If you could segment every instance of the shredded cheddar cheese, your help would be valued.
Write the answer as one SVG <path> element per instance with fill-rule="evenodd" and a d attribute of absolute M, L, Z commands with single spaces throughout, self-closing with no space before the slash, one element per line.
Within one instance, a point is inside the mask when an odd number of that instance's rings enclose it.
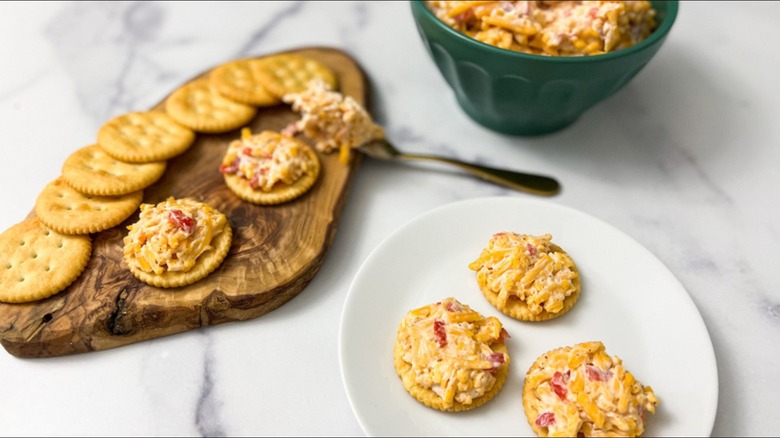
<path fill-rule="evenodd" d="M 215 237 L 223 231 L 227 222 L 226 217 L 208 205 L 189 198 L 175 199 L 171 197 L 156 205 L 142 203 L 139 221 L 128 227 L 129 233 L 124 239 L 124 254 L 143 271 L 156 274 L 161 274 L 168 271 L 187 272 L 196 264 L 198 257 L 212 248 L 211 244 Z"/>
<path fill-rule="evenodd" d="M 397 335 L 397 343 L 403 347 L 403 360 L 410 364 L 418 385 L 431 390 L 445 401 L 445 406 L 451 406 L 454 401 L 464 404 L 471 404 L 473 400 L 484 395 L 496 384 L 495 370 L 510 360 L 506 354 L 495 352 L 492 347 L 503 342 L 508 335 L 496 317 L 485 317 L 453 298 L 448 298 L 440 302 L 409 311 L 401 322 Z"/>
<path fill-rule="evenodd" d="M 502 48 L 525 53 L 553 56 L 575 56 L 603 54 L 630 47 L 647 38 L 656 27 L 655 12 L 649 1 L 427 1 L 428 6 L 438 18 L 451 27 L 479 41 Z"/>

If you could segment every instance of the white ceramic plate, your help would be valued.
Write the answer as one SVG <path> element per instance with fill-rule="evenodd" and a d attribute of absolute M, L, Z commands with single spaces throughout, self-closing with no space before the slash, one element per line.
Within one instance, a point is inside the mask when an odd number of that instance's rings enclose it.
<path fill-rule="evenodd" d="M 340 364 L 346 391 L 357 419 L 367 435 L 534 436 L 523 410 L 521 397 L 524 374 L 538 356 L 554 348 L 592 340 L 603 341 L 609 354 L 619 356 L 640 382 L 653 387 L 661 402 L 655 415 L 647 414 L 646 436 L 703 436 L 711 434 L 716 412 L 718 393 L 717 367 L 710 337 L 697 309 L 680 282 L 656 257 L 635 241 L 607 223 L 570 208 L 548 202 L 505 197 L 464 200 L 430 211 L 394 232 L 372 252 L 354 278 L 343 308 L 339 342 Z M 394 369 L 392 352 L 398 323 L 409 310 L 441 300 L 451 295 L 484 315 L 498 316 L 512 337 L 507 343 L 511 359 L 510 375 L 502 391 L 488 404 L 464 413 L 442 413 L 420 404 L 406 392 Z M 543 323 L 524 323 L 511 319 L 492 307 L 480 293 L 474 274 L 466 266 L 478 256 L 492 234 L 501 230 L 532 234 L 552 233 L 554 241 L 572 256 L 582 275 L 582 291 L 578 302 L 565 316 Z"/>

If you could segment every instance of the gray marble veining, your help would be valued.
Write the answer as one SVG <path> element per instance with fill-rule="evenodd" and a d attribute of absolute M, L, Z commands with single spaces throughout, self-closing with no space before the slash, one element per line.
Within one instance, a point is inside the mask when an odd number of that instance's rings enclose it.
<path fill-rule="evenodd" d="M 230 435 L 222 421 L 220 416 L 220 412 L 222 405 L 216 393 L 216 386 L 217 382 L 215 374 L 215 370 L 217 365 L 217 358 L 215 358 L 212 346 L 212 339 L 209 335 L 204 333 L 206 340 L 203 355 L 203 370 L 202 380 L 197 403 L 195 417 L 195 423 L 201 436 L 210 436 L 221 437 Z"/>

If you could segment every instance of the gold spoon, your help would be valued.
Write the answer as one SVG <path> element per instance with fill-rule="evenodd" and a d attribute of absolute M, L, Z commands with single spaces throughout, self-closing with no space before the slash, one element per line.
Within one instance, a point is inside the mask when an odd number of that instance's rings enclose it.
<path fill-rule="evenodd" d="M 547 196 L 553 195 L 560 190 L 560 185 L 556 180 L 550 177 L 494 168 L 472 164 L 449 158 L 438 156 L 420 154 L 402 153 L 385 139 L 376 139 L 362 145 L 357 149 L 372 157 L 383 160 L 399 159 L 404 160 L 413 160 L 417 159 L 441 162 L 454 165 L 484 180 L 517 190 Z"/>

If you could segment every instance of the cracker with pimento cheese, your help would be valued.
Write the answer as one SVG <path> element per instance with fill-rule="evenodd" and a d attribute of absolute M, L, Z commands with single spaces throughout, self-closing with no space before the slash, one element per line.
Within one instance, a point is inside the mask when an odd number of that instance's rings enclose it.
<path fill-rule="evenodd" d="M 500 232 L 493 235 L 477 259 L 469 264 L 469 269 L 475 271 L 481 292 L 491 304 L 503 313 L 515 319 L 526 321 L 539 321 L 551 319 L 563 315 L 573 307 L 579 296 L 581 289 L 581 282 L 578 270 L 572 258 L 561 248 L 551 242 L 552 236 L 548 234 L 537 236 L 507 232 Z"/>
<path fill-rule="evenodd" d="M 624 367 L 621 359 L 616 356 L 609 356 L 602 342 L 587 342 L 568 347 L 555 349 L 541 355 L 528 370 L 525 378 L 523 392 L 523 406 L 529 423 L 538 436 L 640 436 L 644 431 L 646 412 L 654 413 L 659 402 L 650 386 L 644 386 Z"/>
<path fill-rule="evenodd" d="M 258 204 L 272 205 L 290 201 L 302 195 L 312 187 L 319 177 L 321 165 L 316 153 L 306 144 L 294 138 L 267 130 L 253 136 L 248 128 L 243 128 L 241 138 L 230 143 L 220 169 L 228 188 L 243 200 Z"/>
<path fill-rule="evenodd" d="M 70 186 L 60 177 L 47 185 L 38 196 L 35 205 L 35 211 L 39 219 L 49 228 L 63 234 L 93 234 L 114 227 L 129 217 L 138 207 L 142 201 L 143 192 L 139 191 L 119 196 L 95 196 L 82 193 Z"/>
<path fill-rule="evenodd" d="M 48 228 L 38 218 L 29 218 L 0 234 L 0 302 L 13 303 L 21 303 L 44 299 L 61 292 L 78 278 L 84 270 L 91 256 L 92 245 L 90 235 L 66 235 L 58 233 Z"/>
<path fill-rule="evenodd" d="M 296 93 L 304 91 L 311 80 L 318 79 L 328 84 L 332 90 L 338 86 L 335 74 L 328 66 L 314 59 L 294 54 L 277 54 L 258 59 L 256 63 L 257 68 L 256 74 L 263 86 L 280 98 L 289 93 Z"/>
<path fill-rule="evenodd" d="M 191 146 L 195 139 L 195 135 L 192 130 L 181 125 L 165 113 L 156 111 L 148 112 L 132 112 L 118 116 L 105 123 L 98 131 L 97 142 L 108 154 L 119 160 L 132 163 L 147 163 L 167 160 L 183 153 Z"/>
<path fill-rule="evenodd" d="M 215 68 L 209 75 L 210 83 L 223 95 L 228 98 L 240 103 L 262 107 L 274 105 L 280 103 L 281 99 L 269 91 L 262 83 L 259 72 L 263 68 L 258 59 L 243 59 L 229 62 Z"/>
<path fill-rule="evenodd" d="M 127 194 L 141 190 L 156 182 L 164 173 L 167 165 L 166 161 L 161 161 L 145 163 L 130 163 L 118 160 L 107 153 L 98 145 L 91 145 L 78 150 L 68 157 L 62 167 L 62 178 L 68 185 L 85 194 L 97 196 L 115 196 Z"/>
<path fill-rule="evenodd" d="M 242 127 L 251 121 L 256 114 L 256 109 L 251 106 L 226 98 L 212 85 L 208 79 L 198 79 L 182 86 L 171 94 L 165 101 L 165 107 L 168 114 L 179 123 L 197 132 L 208 133 L 224 133 Z"/>
<path fill-rule="evenodd" d="M 480 406 L 492 399 L 500 392 L 507 378 L 510 359 L 505 344 L 508 335 L 497 318 L 483 316 L 466 305 L 451 297 L 438 302 L 409 311 L 399 324 L 394 349 L 394 362 L 395 368 L 405 388 L 416 400 L 434 409 L 450 412 L 469 410 Z"/>
<path fill-rule="evenodd" d="M 226 216 L 209 205 L 190 198 L 176 199 L 172 197 L 156 205 L 142 203 L 139 220 L 128 227 L 129 233 L 124 239 L 124 259 L 131 272 L 140 280 L 150 285 L 165 288 L 179 287 L 191 284 L 207 276 L 221 265 L 229 250 L 232 240 L 232 230 Z"/>

